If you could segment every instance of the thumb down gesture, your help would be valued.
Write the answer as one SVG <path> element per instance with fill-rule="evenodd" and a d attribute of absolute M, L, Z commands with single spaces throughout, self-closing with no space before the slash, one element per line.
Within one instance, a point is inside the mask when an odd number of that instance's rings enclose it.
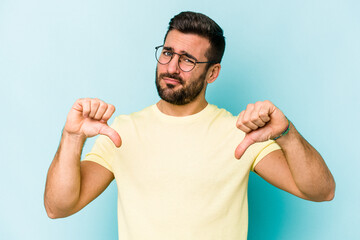
<path fill-rule="evenodd" d="M 78 136 L 84 139 L 95 136 L 99 134 L 105 135 L 109 137 L 116 147 L 121 147 L 121 139 L 119 135 L 115 130 L 108 126 L 107 122 L 111 117 L 115 110 L 114 106 L 106 103 L 98 99 L 83 98 L 85 99 L 78 99 L 73 105 L 67 117 L 66 123 L 64 129 L 67 134 L 74 135 Z"/>
<path fill-rule="evenodd" d="M 254 104 L 249 104 L 246 109 L 239 114 L 236 126 L 246 134 L 243 140 L 237 147 L 235 151 L 235 157 L 239 160 L 248 147 L 254 143 L 266 141 L 280 136 L 288 127 L 289 123 L 282 111 L 277 108 L 274 104 L 269 101 L 264 101 L 262 102 L 257 102 Z"/>

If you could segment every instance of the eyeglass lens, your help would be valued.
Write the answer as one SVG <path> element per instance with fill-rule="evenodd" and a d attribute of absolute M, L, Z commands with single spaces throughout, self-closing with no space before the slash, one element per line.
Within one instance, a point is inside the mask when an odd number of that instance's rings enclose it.
<path fill-rule="evenodd" d="M 178 64 L 178 65 L 182 71 L 186 71 L 184 72 L 190 71 L 194 68 L 196 63 L 194 59 L 190 58 L 185 55 L 176 53 L 170 50 L 166 49 L 165 50 L 162 46 L 156 48 L 156 58 L 159 63 L 164 65 L 169 63 L 174 56 L 175 55 L 179 55 Z"/>

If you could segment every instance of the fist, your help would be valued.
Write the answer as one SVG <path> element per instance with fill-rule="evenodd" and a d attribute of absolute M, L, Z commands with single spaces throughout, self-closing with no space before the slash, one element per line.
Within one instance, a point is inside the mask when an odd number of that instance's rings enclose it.
<path fill-rule="evenodd" d="M 284 114 L 274 104 L 269 101 L 264 101 L 262 102 L 257 102 L 254 104 L 249 104 L 246 109 L 239 114 L 238 119 L 236 125 L 239 129 L 246 133 L 245 137 L 235 150 L 235 157 L 239 160 L 249 146 L 257 142 L 261 142 L 269 140 L 274 138 L 280 135 L 286 129 L 288 125 L 288 121 Z"/>
<path fill-rule="evenodd" d="M 108 136 L 117 147 L 121 147 L 121 139 L 118 133 L 113 129 L 108 126 L 107 122 L 111 117 L 115 110 L 114 106 L 106 103 L 98 99 L 83 98 L 85 99 L 79 99 L 75 102 L 70 111 L 67 117 L 66 123 L 63 131 L 70 135 L 74 135 L 79 136 L 85 138 L 92 137 L 100 134 Z"/>

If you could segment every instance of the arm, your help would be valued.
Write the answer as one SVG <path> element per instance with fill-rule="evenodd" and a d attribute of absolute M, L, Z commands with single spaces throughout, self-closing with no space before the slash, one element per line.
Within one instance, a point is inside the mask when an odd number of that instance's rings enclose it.
<path fill-rule="evenodd" d="M 111 116 L 115 110 L 113 106 L 105 103 L 97 99 L 79 99 L 74 104 L 68 115 L 58 150 L 50 166 L 47 177 L 44 198 L 44 202 L 47 213 L 50 218 L 66 217 L 78 211 L 85 206 L 100 194 L 110 183 L 114 177 L 110 171 L 95 163 L 86 161 L 81 163 L 80 160 L 82 149 L 86 138 L 101 134 L 109 136 L 116 146 L 120 147 L 121 143 L 121 139 L 117 132 L 107 125 L 107 121 Z"/>
<path fill-rule="evenodd" d="M 256 165 L 255 170 L 259 175 L 272 184 L 299 197 L 314 201 L 323 201 L 330 200 L 334 197 L 335 187 L 335 183 L 331 173 L 320 154 L 299 134 L 292 123 L 290 123 L 290 131 L 285 135 L 280 137 L 276 141 L 282 149 L 271 153 L 266 156 Z M 269 101 L 266 101 L 248 105 L 247 109 L 240 114 L 237 124 L 238 128 L 246 132 L 246 136 L 240 145 L 236 149 L 236 156 L 238 159 L 251 144 L 272 139 L 280 135 L 288 127 L 288 122 L 284 114 Z"/>

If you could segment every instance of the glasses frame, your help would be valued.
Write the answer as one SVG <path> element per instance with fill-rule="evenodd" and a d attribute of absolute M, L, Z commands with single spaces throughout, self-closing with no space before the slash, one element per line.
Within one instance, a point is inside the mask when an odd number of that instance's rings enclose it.
<path fill-rule="evenodd" d="M 173 51 L 172 52 L 173 54 L 167 63 L 162 63 L 158 60 L 157 55 L 158 49 L 164 47 L 164 45 L 160 45 L 160 46 L 155 47 L 155 57 L 158 63 L 162 64 L 160 65 L 165 65 L 169 63 L 170 63 L 174 56 L 174 55 L 178 55 L 179 57 L 178 61 L 178 65 L 179 69 L 180 69 L 184 72 L 189 72 L 193 70 L 196 66 L 196 64 L 213 63 L 211 64 L 219 63 L 215 61 L 207 61 L 205 62 L 201 61 L 197 61 L 197 60 L 190 57 L 190 58 L 194 60 L 194 64 L 193 68 L 187 71 L 184 71 L 180 66 L 180 60 L 182 56 L 186 56 L 186 54 L 180 54 Z"/>

